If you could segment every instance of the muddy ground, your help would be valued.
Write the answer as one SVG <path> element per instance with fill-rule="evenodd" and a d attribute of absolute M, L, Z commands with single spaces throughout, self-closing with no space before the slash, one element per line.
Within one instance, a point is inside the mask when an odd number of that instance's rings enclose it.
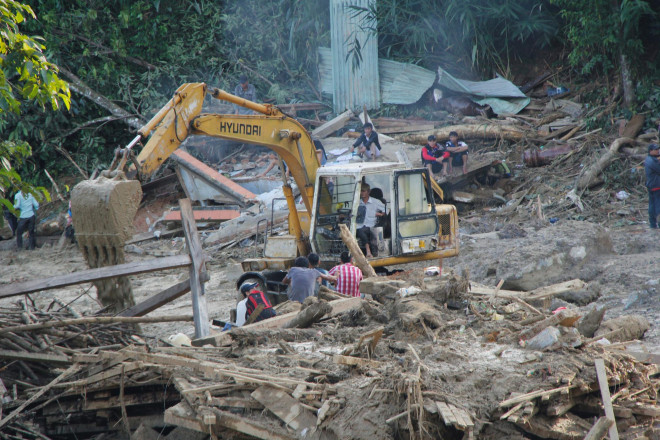
<path fill-rule="evenodd" d="M 595 306 L 607 308 L 605 319 L 627 314 L 642 314 L 652 323 L 643 341 L 649 349 L 660 352 L 660 281 L 658 241 L 660 234 L 641 226 L 606 228 L 592 223 L 566 220 L 536 228 L 509 227 L 497 231 L 472 233 L 468 224 L 462 226 L 460 256 L 445 260 L 444 267 L 459 270 L 468 269 L 472 280 L 493 286 L 501 279 L 506 279 L 505 289 L 530 289 L 579 277 L 589 284 L 583 291 L 565 293 L 542 306 L 553 310 L 569 302 L 588 310 Z M 42 278 L 86 269 L 81 253 L 74 245 L 69 244 L 60 249 L 57 245 L 46 244 L 35 251 L 0 250 L 0 279 L 3 284 Z M 240 259 L 254 252 L 254 247 L 232 249 L 210 254 L 209 270 L 211 278 L 206 287 L 209 317 L 228 320 L 230 310 L 235 304 L 235 282 L 241 274 Z M 88 314 L 101 308 L 91 283 L 41 292 L 30 295 L 37 304 L 47 306 L 55 296 Z M 185 279 L 188 275 L 184 268 L 131 277 L 135 298 L 139 302 Z M 142 242 L 138 247 L 142 253 L 127 252 L 128 263 L 161 256 L 185 252 L 183 237 Z M 169 323 L 142 326 L 146 335 L 164 338 L 179 331 L 192 336 L 192 323 Z M 191 295 L 186 295 L 150 314 L 155 316 L 192 313 Z M 0 300 L 4 304 L 15 302 L 16 297 Z"/>

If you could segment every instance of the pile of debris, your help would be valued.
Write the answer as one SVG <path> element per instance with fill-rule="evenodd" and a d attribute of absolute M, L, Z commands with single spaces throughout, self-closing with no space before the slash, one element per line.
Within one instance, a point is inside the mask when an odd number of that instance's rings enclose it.
<path fill-rule="evenodd" d="M 360 284 L 366 299 L 308 300 L 301 310 L 193 341 L 192 345 L 173 346 L 176 340 L 145 343 L 142 338 L 121 332 L 121 350 L 111 340 L 102 341 L 112 347 L 74 348 L 68 340 L 41 349 L 41 356 L 61 356 L 64 371 L 46 372 L 37 383 L 24 384 L 27 372 L 2 381 L 17 392 L 5 396 L 3 426 L 11 422 L 14 439 L 27 425 L 35 435 L 22 438 L 85 438 L 131 434 L 133 438 L 202 438 L 204 434 L 224 438 L 296 439 L 383 438 L 514 438 L 583 439 L 591 429 L 591 438 L 602 438 L 608 429 L 617 429 L 621 438 L 656 438 L 660 433 L 653 421 L 660 416 L 657 395 L 660 384 L 658 365 L 642 363 L 625 352 L 625 344 L 611 342 L 625 339 L 627 324 L 617 327 L 571 309 L 548 312 L 538 292 L 516 295 L 476 285 L 470 291 L 468 277 L 450 273 L 429 278 L 419 269 L 388 278 L 368 278 Z M 39 338 L 55 339 L 51 328 L 41 327 L 19 336 L 37 347 Z M 585 337 L 581 331 L 587 321 L 602 331 L 595 337 Z M 25 355 L 21 362 L 33 369 L 44 364 Z M 22 323 L 22 309 L 3 312 Z M 577 287 L 567 283 L 544 290 L 556 292 Z M 108 330 L 85 331 L 90 338 Z M 15 324 L 3 317 L 2 328 Z"/>

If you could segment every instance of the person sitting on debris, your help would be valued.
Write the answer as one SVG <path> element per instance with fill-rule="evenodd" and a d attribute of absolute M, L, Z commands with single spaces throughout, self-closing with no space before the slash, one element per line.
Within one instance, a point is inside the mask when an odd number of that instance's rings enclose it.
<path fill-rule="evenodd" d="M 256 90 L 254 85 L 250 84 L 246 75 L 242 74 L 239 79 L 239 84 L 235 87 L 234 91 L 234 95 L 247 100 L 254 102 L 256 102 Z M 247 108 L 234 104 L 235 115 L 250 115 L 255 113 Z"/>
<path fill-rule="evenodd" d="M 245 282 L 240 287 L 240 292 L 245 298 L 237 304 L 236 317 L 236 326 L 243 326 L 257 308 L 263 305 L 263 308 L 258 317 L 251 322 L 258 322 L 276 316 L 276 312 L 272 307 L 265 294 L 261 291 L 257 289 L 258 283 L 253 283 Z"/>
<path fill-rule="evenodd" d="M 378 256 L 378 248 L 377 237 L 373 229 L 376 225 L 378 218 L 385 215 L 385 205 L 379 200 L 370 196 L 370 186 L 365 183 L 361 185 L 360 198 L 360 202 L 356 219 L 356 236 L 366 251 L 366 258 L 372 258 Z"/>
<path fill-rule="evenodd" d="M 319 267 L 320 263 L 320 258 L 318 254 L 314 253 L 310 253 L 307 257 L 309 262 L 309 267 L 315 270 L 324 275 L 328 275 L 328 270 Z M 327 279 L 321 279 L 321 281 L 316 283 L 315 291 L 315 295 L 318 296 L 318 292 L 320 285 L 328 287 L 331 285 Z"/>
<path fill-rule="evenodd" d="M 302 303 L 308 296 L 315 296 L 316 284 L 320 279 L 326 279 L 331 280 L 330 276 L 322 274 L 315 269 L 310 268 L 309 260 L 303 256 L 295 258 L 294 267 L 290 268 L 286 276 L 282 282 L 289 285 L 288 298 L 292 301 L 296 301 Z"/>
<path fill-rule="evenodd" d="M 660 213 L 660 164 L 659 160 L 660 152 L 660 147 L 656 144 L 653 143 L 648 146 L 648 155 L 644 161 L 644 165 L 646 176 L 646 185 L 649 197 L 648 207 L 649 221 L 649 225 L 651 229 L 657 229 L 658 227 L 657 218 Z"/>
<path fill-rule="evenodd" d="M 18 250 L 23 250 L 23 243 L 22 238 L 23 234 L 27 229 L 29 236 L 28 250 L 34 250 L 36 246 L 36 234 L 35 230 L 36 224 L 36 212 L 39 208 L 39 204 L 32 194 L 19 191 L 15 194 L 14 203 L 14 209 L 20 210 L 20 215 L 18 221 L 16 235 Z"/>
<path fill-rule="evenodd" d="M 363 278 L 362 271 L 351 263 L 353 259 L 349 252 L 345 251 L 341 253 L 340 258 L 341 264 L 334 267 L 329 271 L 329 275 L 333 277 L 333 283 L 335 284 L 337 292 L 354 297 L 359 297 L 360 295 L 359 288 L 360 282 Z"/>
<path fill-rule="evenodd" d="M 449 140 L 445 145 L 446 150 L 450 153 L 451 159 L 449 162 L 449 174 L 453 173 L 453 166 L 462 166 L 462 170 L 463 174 L 467 174 L 468 149 L 468 145 L 464 142 L 458 140 L 458 133 L 454 131 L 449 133 Z"/>
<path fill-rule="evenodd" d="M 437 139 L 435 135 L 428 135 L 428 142 L 422 149 L 422 163 L 429 171 L 431 178 L 435 179 L 436 174 L 441 173 L 442 178 L 447 176 L 447 170 L 450 154 L 446 149 L 440 147 L 437 143 Z"/>
<path fill-rule="evenodd" d="M 351 152 L 353 156 L 358 155 L 361 157 L 366 156 L 367 159 L 372 159 L 380 156 L 381 147 L 379 142 L 378 135 L 373 129 L 373 125 L 368 122 L 363 125 L 364 132 L 361 135 L 351 147 Z M 359 148 L 356 154 L 355 148 Z"/>

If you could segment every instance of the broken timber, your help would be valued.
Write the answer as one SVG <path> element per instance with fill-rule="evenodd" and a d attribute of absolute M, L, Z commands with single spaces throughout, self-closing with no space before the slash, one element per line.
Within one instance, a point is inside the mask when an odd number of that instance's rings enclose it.
<path fill-rule="evenodd" d="M 312 131 L 312 136 L 316 138 L 322 138 L 326 137 L 330 135 L 334 132 L 344 127 L 344 126 L 353 115 L 353 113 L 350 109 L 341 114 Z"/>
<path fill-rule="evenodd" d="M 239 327 L 242 329 L 269 329 L 282 328 L 296 317 L 299 312 L 292 312 L 283 315 L 279 315 L 256 323 Z M 215 346 L 227 346 L 232 344 L 231 330 L 206 337 L 193 340 L 191 345 L 200 347 L 209 344 Z M 353 297 L 329 302 L 328 303 L 332 308 L 329 316 L 334 316 L 360 306 L 362 301 L 361 297 Z"/>
<path fill-rule="evenodd" d="M 231 198 L 238 204 L 243 207 L 256 200 L 256 196 L 252 193 L 195 158 L 188 153 L 181 149 L 177 149 L 170 157 L 174 160 L 192 176 L 195 177 L 204 184 L 211 187 L 216 190 L 222 195 Z M 182 185 L 186 186 L 187 182 L 184 175 Z M 194 179 L 191 177 L 193 187 L 195 184 Z"/>
<path fill-rule="evenodd" d="M 100 268 L 90 269 L 44 279 L 11 284 L 0 287 L 0 298 L 15 296 L 45 290 L 53 289 L 78 284 L 122 276 L 132 275 L 160 270 L 177 268 L 189 266 L 191 262 L 190 256 L 185 255 L 167 257 L 139 262 L 128 263 Z"/>

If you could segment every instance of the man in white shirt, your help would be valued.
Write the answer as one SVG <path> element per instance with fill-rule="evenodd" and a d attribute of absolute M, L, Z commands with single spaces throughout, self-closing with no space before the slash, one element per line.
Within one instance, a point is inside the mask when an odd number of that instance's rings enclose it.
<path fill-rule="evenodd" d="M 377 236 L 373 230 L 379 217 L 385 216 L 385 206 L 381 201 L 369 196 L 370 188 L 368 184 L 364 183 L 361 185 L 360 200 L 356 222 L 356 235 L 361 245 L 365 247 L 367 258 L 378 257 L 378 249 Z"/>

